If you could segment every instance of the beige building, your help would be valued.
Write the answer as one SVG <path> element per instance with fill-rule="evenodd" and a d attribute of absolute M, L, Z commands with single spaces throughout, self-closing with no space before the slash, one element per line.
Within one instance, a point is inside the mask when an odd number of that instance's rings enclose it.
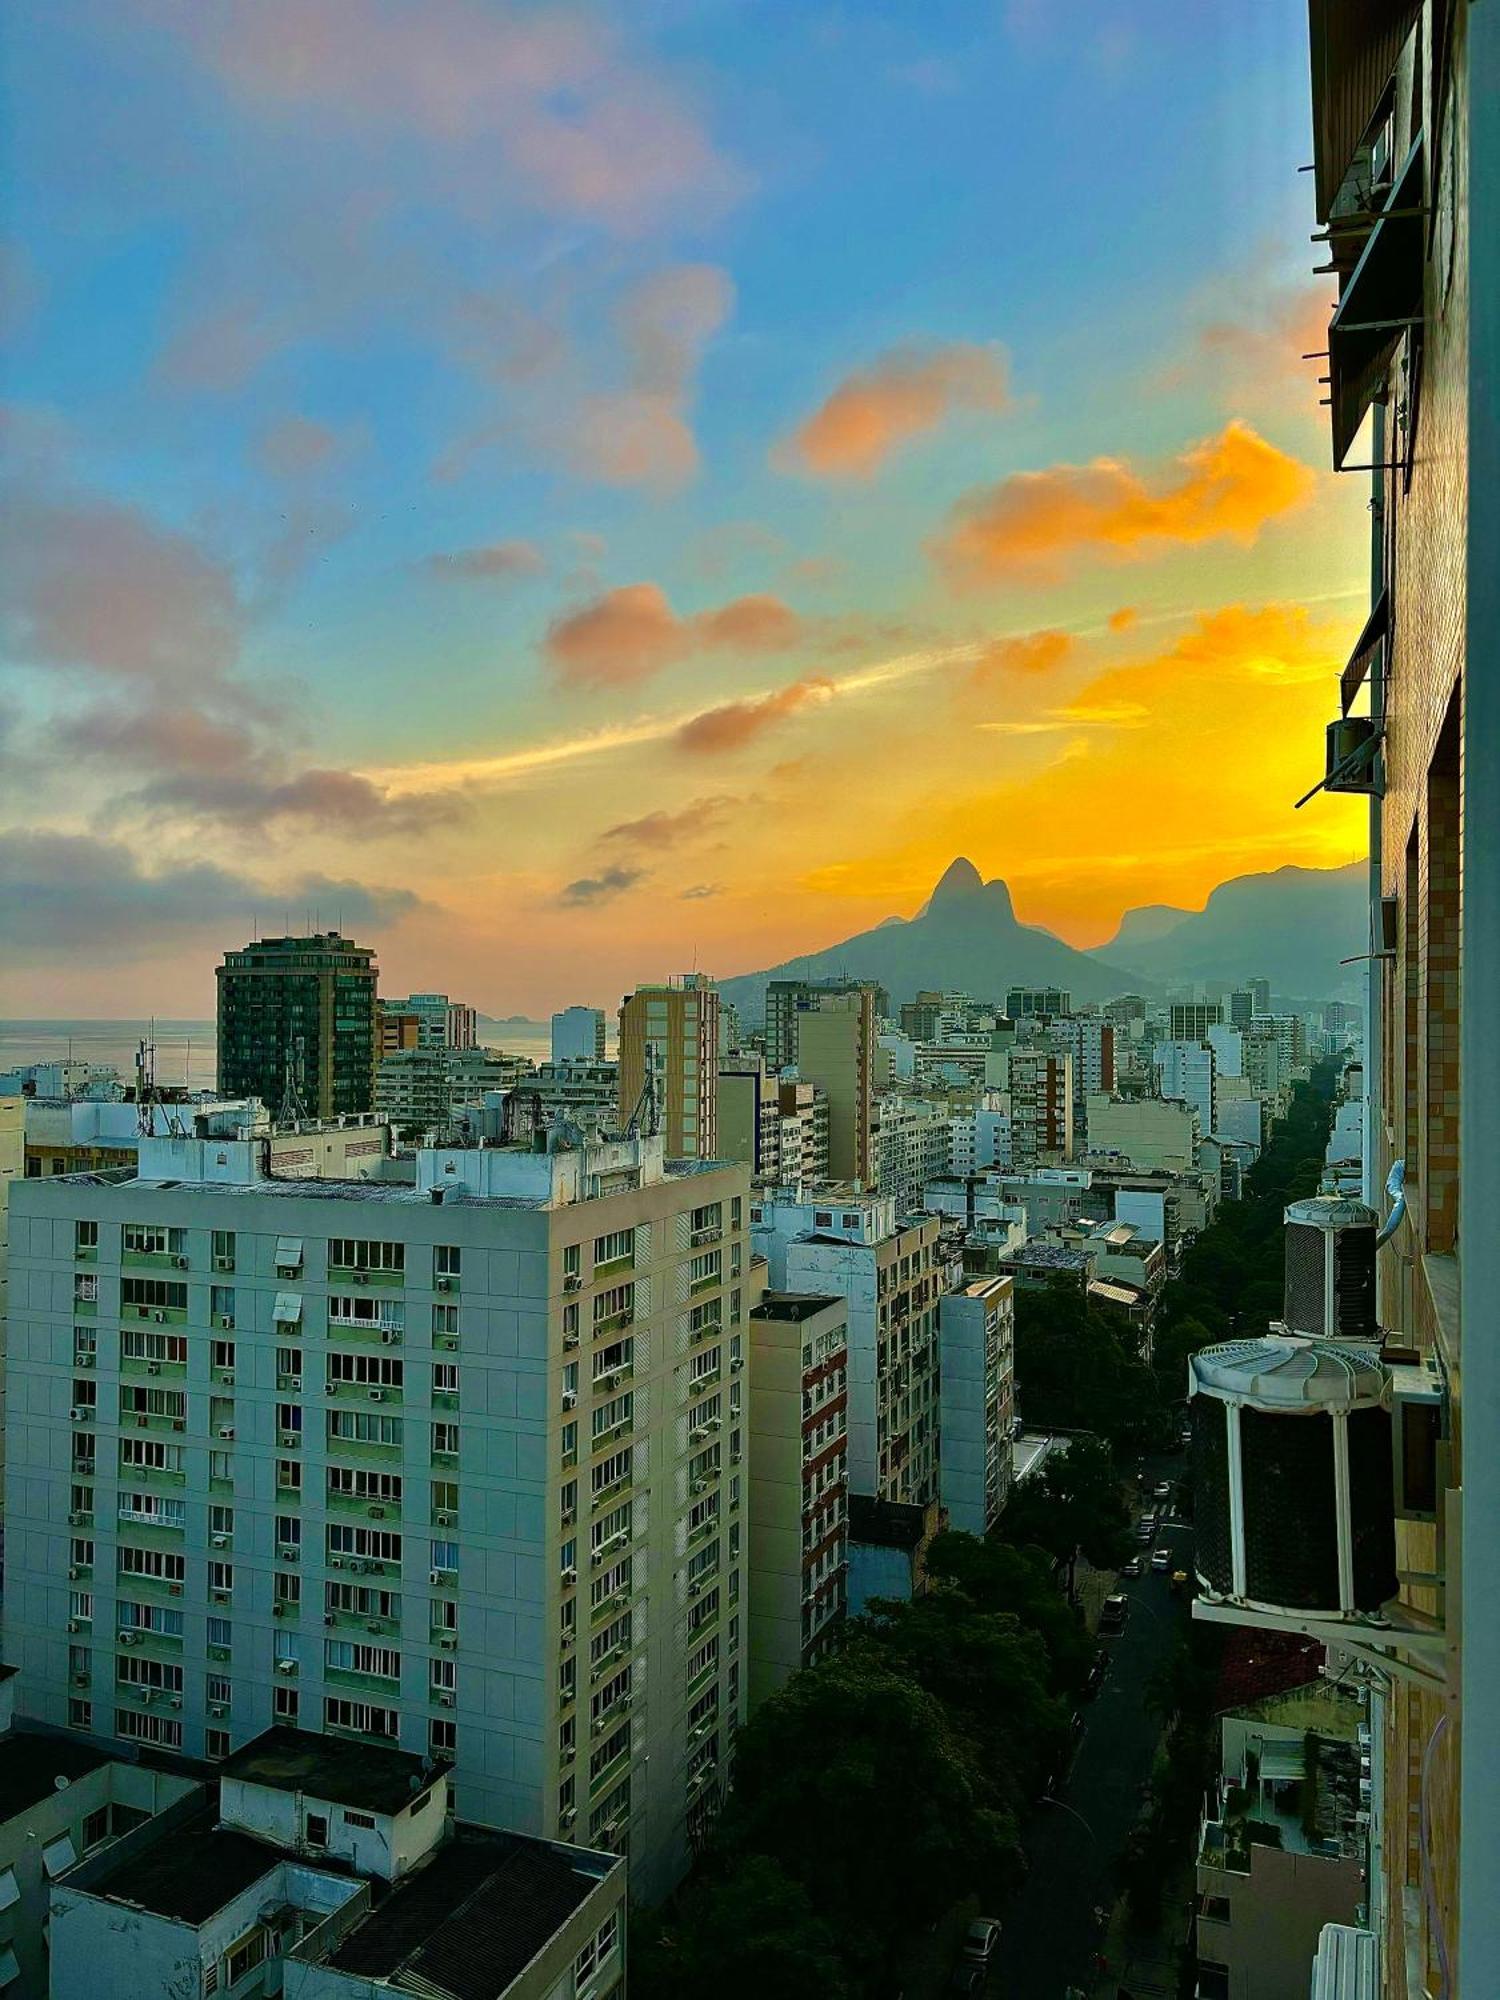
<path fill-rule="evenodd" d="M 847 990 L 813 990 L 796 1015 L 796 1064 L 799 1077 L 822 1088 L 828 1104 L 828 1174 L 836 1179 L 871 1183 L 877 1169 L 874 1143 L 876 1022 L 874 988 L 858 987 Z"/>
<path fill-rule="evenodd" d="M 671 1889 L 721 1797 L 744 1704 L 745 1317 L 753 1301 L 742 1168 L 665 1161 L 660 1137 L 569 1145 L 430 1149 L 417 1154 L 414 1183 L 280 1178 L 255 1140 L 145 1140 L 134 1173 L 19 1182 L 12 1201 L 12 1376 L 4 1655 L 20 1669 L 19 1705 L 44 1723 L 220 1760 L 275 1721 L 451 1761 L 463 1818 L 628 1853 L 635 1892 L 650 1900 Z"/>
<path fill-rule="evenodd" d="M 1190 1174 L 1195 1170 L 1199 1137 L 1198 1115 L 1183 1101 L 1154 1098 L 1130 1099 L 1098 1094 L 1088 1100 L 1087 1111 L 1090 1156 L 1115 1157 L 1140 1170 Z"/>
<path fill-rule="evenodd" d="M 826 1649 L 845 1613 L 848 1525 L 847 1408 L 848 1331 L 845 1301 L 824 1295 L 768 1293 L 750 1315 L 750 1423 L 752 1472 L 749 1493 L 749 1697 L 751 1710 Z"/>
<path fill-rule="evenodd" d="M 693 973 L 667 984 L 642 987 L 622 1001 L 619 1017 L 619 1106 L 622 1123 L 637 1117 L 645 1098 L 649 1065 L 657 1102 L 656 1115 L 669 1158 L 713 1159 L 718 1156 L 718 995 L 707 975 Z"/>

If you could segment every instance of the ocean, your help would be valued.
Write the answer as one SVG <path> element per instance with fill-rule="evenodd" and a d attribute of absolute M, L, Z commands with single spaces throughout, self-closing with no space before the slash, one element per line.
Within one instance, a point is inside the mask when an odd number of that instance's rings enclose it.
<path fill-rule="evenodd" d="M 117 1068 L 124 1083 L 133 1083 L 137 1048 L 142 1038 L 150 1036 L 155 1042 L 155 1072 L 158 1085 L 210 1091 L 216 1087 L 216 1023 L 211 1019 L 157 1019 L 153 1022 L 138 1020 L 0 1020 L 0 1072 L 22 1064 L 73 1059 Z M 480 1040 L 488 1046 L 543 1062 L 550 1054 L 550 1024 L 537 1021 L 488 1021 L 481 1017 Z"/>

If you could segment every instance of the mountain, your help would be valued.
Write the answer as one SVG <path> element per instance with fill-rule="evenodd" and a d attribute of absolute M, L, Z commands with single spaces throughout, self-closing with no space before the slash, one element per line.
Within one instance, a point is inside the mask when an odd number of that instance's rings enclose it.
<path fill-rule="evenodd" d="M 1272 872 L 1236 877 L 1214 889 L 1201 913 L 1180 913 L 1158 906 L 1127 912 L 1113 940 L 1100 948 L 1099 957 L 1163 986 L 1208 981 L 1240 982 L 1255 976 L 1268 978 L 1275 994 L 1311 1001 L 1332 998 L 1359 985 L 1363 966 L 1341 966 L 1340 961 L 1368 950 L 1368 873 L 1366 863 L 1325 870 L 1286 866 Z M 1163 930 L 1157 921 L 1164 913 L 1179 919 Z"/>
<path fill-rule="evenodd" d="M 1135 976 L 1094 955 L 1075 950 L 1049 932 L 1017 921 L 1006 884 L 999 879 L 985 883 L 972 863 L 962 857 L 951 864 L 918 914 L 910 920 L 888 919 L 872 929 L 827 948 L 768 969 L 723 980 L 719 988 L 749 1022 L 763 1019 L 766 984 L 770 979 L 853 977 L 876 981 L 886 989 L 894 1007 L 924 989 L 957 990 L 1003 1002 L 1007 985 L 1062 986 L 1079 999 L 1103 1000 L 1128 991 L 1148 991 Z"/>

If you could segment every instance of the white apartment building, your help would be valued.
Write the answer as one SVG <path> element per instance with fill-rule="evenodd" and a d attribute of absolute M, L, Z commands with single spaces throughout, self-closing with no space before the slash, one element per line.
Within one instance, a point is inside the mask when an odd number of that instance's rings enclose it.
<path fill-rule="evenodd" d="M 606 1017 L 603 1009 L 574 1005 L 555 1013 L 551 1016 L 551 1059 L 554 1064 L 569 1062 L 603 1063 L 605 1057 L 606 1035 Z"/>
<path fill-rule="evenodd" d="M 41 1721 L 217 1760 L 275 1721 L 452 1759 L 464 1819 L 628 1852 L 636 1891 L 650 1901 L 670 1889 L 720 1795 L 745 1697 L 742 1531 L 747 1174 L 720 1163 L 665 1164 L 659 1138 L 572 1147 L 435 1149 L 418 1154 L 415 1185 L 270 1178 L 256 1141 L 148 1140 L 136 1171 L 24 1181 L 13 1190 L 7 1561 L 3 1653 L 20 1671 L 18 1705 Z"/>
<path fill-rule="evenodd" d="M 957 1292 L 945 1294 L 940 1303 L 941 1392 L 941 1500 L 953 1529 L 983 1537 L 995 1524 L 1008 1498 L 1012 1468 L 1011 1434 L 1014 1415 L 1014 1303 L 1011 1277 L 976 1278 Z"/>
<path fill-rule="evenodd" d="M 946 1105 L 937 1101 L 886 1093 L 875 1102 L 875 1185 L 895 1202 L 898 1214 L 909 1214 L 919 1210 L 923 1185 L 930 1179 L 948 1170 L 950 1121 Z"/>
<path fill-rule="evenodd" d="M 418 1024 L 418 1047 L 423 1048 L 439 1048 L 457 1051 L 476 1047 L 478 1015 L 472 1006 L 450 1000 L 448 995 L 440 993 L 415 993 L 404 999 L 388 999 L 381 1002 L 387 1014 L 410 1014 L 416 1016 Z"/>
<path fill-rule="evenodd" d="M 850 1492 L 921 1506 L 938 1498 L 939 1432 L 938 1299 L 941 1283 L 937 1217 L 898 1218 L 895 1201 L 838 1184 L 815 1190 L 784 1187 L 759 1190 L 750 1208 L 754 1250 L 767 1259 L 769 1287 L 775 1291 L 840 1296 L 848 1303 L 848 1465 Z"/>
<path fill-rule="evenodd" d="M 1159 1094 L 1163 1100 L 1186 1103 L 1196 1112 L 1201 1134 L 1215 1131 L 1215 1094 L 1216 1064 L 1213 1050 L 1204 1042 L 1174 1040 L 1157 1044 L 1152 1056 Z"/>
<path fill-rule="evenodd" d="M 992 1168 L 1009 1169 L 1013 1164 L 1009 1099 L 1002 1092 L 986 1092 L 980 1103 L 970 1110 L 950 1116 L 948 1172 L 966 1175 Z"/>
<path fill-rule="evenodd" d="M 1243 1039 L 1241 1031 L 1235 1027 L 1223 1023 L 1209 1026 L 1204 1038 L 1214 1053 L 1218 1079 L 1243 1077 Z"/>

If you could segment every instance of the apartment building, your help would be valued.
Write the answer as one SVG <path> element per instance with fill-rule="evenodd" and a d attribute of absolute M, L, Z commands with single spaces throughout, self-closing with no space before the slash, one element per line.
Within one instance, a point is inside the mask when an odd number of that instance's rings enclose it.
<path fill-rule="evenodd" d="M 275 1721 L 450 1759 L 464 1817 L 547 1838 L 574 1838 L 629 1853 L 637 1893 L 656 1898 L 673 1885 L 720 1795 L 743 1702 L 743 1350 L 747 1289 L 743 1168 L 665 1160 L 659 1136 L 591 1143 L 427 1149 L 416 1155 L 414 1184 L 272 1178 L 254 1141 L 148 1140 L 135 1173 L 19 1183 L 13 1216 L 12 1378 L 4 1648 L 20 1670 L 21 1705 L 44 1722 L 219 1759 Z"/>
<path fill-rule="evenodd" d="M 1168 1010 L 1169 1021 L 1168 1034 L 1172 1041 L 1202 1042 L 1207 1040 L 1209 1029 L 1221 1025 L 1224 1018 L 1222 1001 L 1171 1001 Z"/>
<path fill-rule="evenodd" d="M 845 1614 L 848 1561 L 848 1335 L 846 1302 L 834 1296 L 766 1292 L 750 1314 L 750 1400 L 751 1472 L 749 1495 L 749 1700 L 751 1710 L 826 1649 Z"/>
<path fill-rule="evenodd" d="M 602 1009 L 574 1005 L 555 1013 L 551 1018 L 551 1059 L 554 1064 L 576 1062 L 603 1063 L 606 1050 L 606 1018 Z"/>
<path fill-rule="evenodd" d="M 767 1259 L 769 1286 L 776 1291 L 840 1296 L 846 1301 L 848 1334 L 848 1461 L 851 1492 L 923 1507 L 938 1497 L 939 1431 L 939 1377 L 938 1303 L 942 1272 L 936 1217 L 899 1218 L 893 1199 L 832 1183 L 818 1190 L 787 1186 L 759 1190 L 751 1205 L 751 1233 L 756 1252 Z"/>
<path fill-rule="evenodd" d="M 951 1155 L 950 1116 L 945 1102 L 886 1093 L 875 1104 L 875 1136 L 873 1184 L 895 1202 L 898 1213 L 909 1214 L 921 1209 L 923 1190 L 928 1181 L 948 1172 Z"/>
<path fill-rule="evenodd" d="M 415 1019 L 417 1026 L 416 1047 L 455 1050 L 471 1049 L 477 1045 L 478 1014 L 472 1006 L 453 1001 L 444 993 L 415 993 L 404 999 L 392 999 L 381 1002 L 382 1015 L 399 1019 Z"/>
<path fill-rule="evenodd" d="M 941 1500 L 951 1528 L 983 1537 L 995 1525 L 1009 1495 L 1012 1473 L 1012 1433 L 1015 1411 L 1013 1282 L 1008 1276 L 978 1277 L 940 1298 L 941 1414 Z"/>
<path fill-rule="evenodd" d="M 1074 1076 L 1072 1057 L 1033 1045 L 1018 1045 L 1001 1058 L 1005 1066 L 1005 1087 L 1010 1100 L 1012 1161 L 1017 1170 L 1060 1164 L 1074 1157 Z"/>
<path fill-rule="evenodd" d="M 259 940 L 227 954 L 217 970 L 218 1087 L 225 1098 L 257 1097 L 274 1112 L 322 1118 L 371 1110 L 379 1045 L 375 1019 L 378 972 L 373 951 L 333 932 Z"/>
<path fill-rule="evenodd" d="M 1170 1040 L 1156 1045 L 1153 1054 L 1153 1067 L 1159 1096 L 1164 1100 L 1181 1102 L 1190 1106 L 1196 1114 L 1200 1134 L 1211 1134 L 1216 1128 L 1216 1090 L 1217 1068 L 1213 1049 L 1206 1042 Z"/>
<path fill-rule="evenodd" d="M 1096 1158 L 1118 1157 L 1141 1169 L 1163 1169 L 1176 1173 L 1190 1173 L 1196 1164 L 1201 1129 L 1197 1110 L 1185 1101 L 1165 1098 L 1133 1099 L 1099 1096 L 1089 1102 L 1088 1115 L 1090 1154 Z"/>
<path fill-rule="evenodd" d="M 298 2000 L 364 2000 L 385 1992 L 494 2000 L 580 2000 L 623 1993 L 625 1973 L 625 1865 L 614 1855 L 452 1822 L 447 1769 L 410 1752 L 357 1745 L 279 1725 L 236 1750 L 216 1775 L 71 1870 L 52 1889 L 49 1927 L 51 2000 L 180 2000 L 188 1994 L 289 1995 Z"/>
<path fill-rule="evenodd" d="M 721 1058 L 718 1069 L 718 1137 L 721 1156 L 747 1165 L 752 1179 L 778 1178 L 780 1159 L 780 1135 L 779 1082 L 762 1055 L 751 1052 L 738 1052 Z"/>
<path fill-rule="evenodd" d="M 631 1120 L 645 1100 L 649 1074 L 656 1103 L 656 1117 L 670 1158 L 714 1159 L 717 1155 L 718 995 L 707 975 L 692 973 L 666 984 L 643 987 L 623 1000 L 619 1018 L 619 1110 L 622 1123 Z"/>
<path fill-rule="evenodd" d="M 1042 988 L 1037 989 L 1016 986 L 1008 989 L 1005 1004 L 1005 1015 L 1014 1021 L 1029 1019 L 1053 1019 L 1073 1015 L 1072 995 L 1064 989 Z"/>
<path fill-rule="evenodd" d="M 835 1178 L 873 1182 L 877 1171 L 875 1144 L 875 1056 L 878 1030 L 873 986 L 853 986 L 839 989 L 809 988 L 792 1015 L 797 1050 L 793 1059 L 799 1078 L 818 1086 L 826 1096 L 828 1111 L 828 1172 Z"/>
<path fill-rule="evenodd" d="M 781 1079 L 777 1093 L 778 1124 L 774 1175 L 780 1184 L 826 1181 L 830 1172 L 830 1113 L 826 1092 L 817 1084 L 802 1079 Z"/>

